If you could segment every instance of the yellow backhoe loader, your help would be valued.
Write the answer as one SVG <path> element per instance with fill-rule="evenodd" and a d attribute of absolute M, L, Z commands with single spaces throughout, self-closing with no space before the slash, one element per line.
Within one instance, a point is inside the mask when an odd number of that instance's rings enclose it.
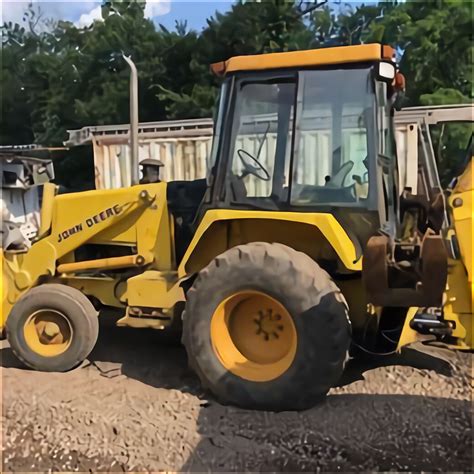
<path fill-rule="evenodd" d="M 395 351 L 411 308 L 441 307 L 447 278 L 447 254 L 441 232 L 427 220 L 420 222 L 418 201 L 404 196 L 402 221 L 393 121 L 393 102 L 404 81 L 397 69 L 392 48 L 374 44 L 231 58 L 212 67 L 223 81 L 208 178 L 196 181 L 160 182 L 156 173 L 139 183 L 136 75 L 132 64 L 131 163 L 132 185 L 128 188 L 57 194 L 54 184 L 43 184 L 39 232 L 26 243 L 18 239 L 2 250 L 2 320 L 12 351 L 28 366 L 43 371 L 66 371 L 80 364 L 90 353 L 98 336 L 98 308 L 107 306 L 123 314 L 117 325 L 165 331 L 177 321 L 182 321 L 182 339 L 192 368 L 220 401 L 246 407 L 279 410 L 308 408 L 324 395 L 340 378 L 351 344 L 377 348 L 383 338 Z M 440 217 L 434 205 L 430 215 Z"/>

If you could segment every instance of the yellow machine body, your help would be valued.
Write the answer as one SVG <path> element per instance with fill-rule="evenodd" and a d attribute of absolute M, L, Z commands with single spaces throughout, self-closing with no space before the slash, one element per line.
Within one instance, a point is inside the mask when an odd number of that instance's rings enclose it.
<path fill-rule="evenodd" d="M 473 308 L 474 304 L 473 269 L 473 227 L 474 223 L 473 196 L 474 192 L 473 179 L 473 161 L 472 156 L 464 171 L 457 181 L 449 200 L 449 209 L 451 214 L 455 236 L 459 246 L 459 256 L 451 262 L 448 278 L 448 285 L 446 297 L 447 301 L 444 310 L 446 319 L 456 321 L 456 328 L 453 337 L 458 337 L 458 348 L 469 349 L 474 349 L 473 330 Z"/>
<path fill-rule="evenodd" d="M 43 207 L 51 210 L 51 220 L 45 236 L 34 243 L 27 253 L 7 252 L 2 253 L 2 328 L 12 307 L 25 292 L 41 282 L 60 282 L 78 288 L 85 294 L 98 300 L 104 305 L 120 308 L 134 307 L 155 308 L 162 314 L 170 314 L 176 303 L 185 299 L 181 282 L 198 272 L 219 254 L 234 246 L 254 241 L 280 242 L 307 253 L 315 259 L 323 257 L 336 260 L 343 270 L 357 272 L 361 270 L 361 259 L 347 234 L 332 214 L 233 210 L 209 210 L 202 219 L 184 256 L 177 266 L 174 252 L 173 221 L 168 209 L 166 197 L 166 182 L 111 190 L 90 191 L 56 196 L 49 194 L 43 202 Z M 122 255 L 98 259 L 78 260 L 76 252 L 84 246 L 93 244 L 120 250 Z M 126 316 L 120 324 L 141 327 L 163 328 L 168 322 L 144 317 L 139 319 Z M 117 276 L 101 276 L 100 271 L 117 270 Z"/>
<path fill-rule="evenodd" d="M 449 199 L 449 204 L 454 222 L 454 227 L 459 244 L 461 256 L 467 273 L 467 277 L 472 289 L 473 277 L 473 212 L 474 176 L 473 171 L 474 165 L 472 157 L 467 166 L 462 174 L 458 179 L 452 194 Z"/>

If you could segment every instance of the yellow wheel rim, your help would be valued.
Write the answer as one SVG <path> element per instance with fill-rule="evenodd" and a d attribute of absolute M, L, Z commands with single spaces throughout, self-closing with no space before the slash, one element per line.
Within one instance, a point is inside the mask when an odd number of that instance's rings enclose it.
<path fill-rule="evenodd" d="M 256 291 L 242 291 L 227 298 L 219 304 L 212 317 L 210 330 L 213 349 L 223 366 L 233 374 L 250 381 L 263 382 L 275 379 L 282 375 L 291 365 L 295 356 L 297 345 L 297 332 L 292 318 L 284 306 L 275 299 L 264 293 Z"/>
<path fill-rule="evenodd" d="M 39 310 L 30 315 L 24 326 L 24 336 L 26 343 L 30 349 L 39 355 L 45 357 L 55 357 L 65 352 L 71 344 L 73 332 L 71 325 L 67 317 L 59 311 L 51 309 Z"/>

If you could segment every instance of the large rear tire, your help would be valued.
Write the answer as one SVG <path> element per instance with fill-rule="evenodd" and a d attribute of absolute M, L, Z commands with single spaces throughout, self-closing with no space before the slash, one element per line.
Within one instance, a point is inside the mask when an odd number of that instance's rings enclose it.
<path fill-rule="evenodd" d="M 25 365 L 36 370 L 61 372 L 69 370 L 75 367 L 85 360 L 92 350 L 97 340 L 99 328 L 97 312 L 86 296 L 77 289 L 58 284 L 44 284 L 29 290 L 14 306 L 7 320 L 6 325 L 7 338 L 14 353 Z"/>
<path fill-rule="evenodd" d="M 217 257 L 201 271 L 187 295 L 186 309 L 183 320 L 183 341 L 190 365 L 198 375 L 204 387 L 212 391 L 219 401 L 245 407 L 280 411 L 309 408 L 322 398 L 340 378 L 347 356 L 351 338 L 351 328 L 346 304 L 343 295 L 327 273 L 318 266 L 309 256 L 283 245 L 257 242 L 235 247 Z"/>

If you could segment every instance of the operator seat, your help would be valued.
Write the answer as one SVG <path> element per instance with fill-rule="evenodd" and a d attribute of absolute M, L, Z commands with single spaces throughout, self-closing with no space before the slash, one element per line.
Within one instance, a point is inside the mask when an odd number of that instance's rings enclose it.
<path fill-rule="evenodd" d="M 196 216 L 207 189 L 207 182 L 205 178 L 192 181 L 172 181 L 167 184 L 167 196 L 168 208 L 174 220 L 175 228 L 175 238 L 176 258 L 179 262 L 193 237 L 195 231 L 194 224 Z"/>

